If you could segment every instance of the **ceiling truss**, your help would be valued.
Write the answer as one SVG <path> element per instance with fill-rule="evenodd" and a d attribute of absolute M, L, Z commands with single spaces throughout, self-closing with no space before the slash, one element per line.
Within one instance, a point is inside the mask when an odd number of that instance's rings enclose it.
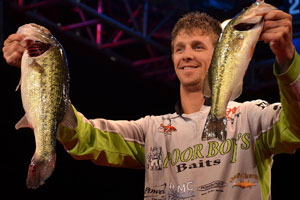
<path fill-rule="evenodd" d="M 174 0 L 167 0 L 163 1 L 155 0 L 68 0 L 16 0 L 14 1 L 7 1 L 16 11 L 24 14 L 39 23 L 46 26 L 51 30 L 61 33 L 66 37 L 73 39 L 78 47 L 83 45 L 106 56 L 112 61 L 120 64 L 128 69 L 137 71 L 143 79 L 157 80 L 172 86 L 175 82 L 176 78 L 172 64 L 170 48 L 170 33 L 178 17 L 185 12 L 195 10 L 203 10 L 216 15 L 219 20 L 224 20 L 224 15 L 225 11 L 221 11 L 220 7 L 227 9 L 227 16 L 231 16 L 243 7 L 252 1 L 232 1 L 230 5 L 226 0 L 212 0 L 200 2 L 193 0 L 186 1 Z M 268 87 L 276 85 L 275 79 L 265 80 L 259 80 L 256 74 L 264 72 L 266 68 L 270 69 L 274 60 L 273 55 L 261 48 L 257 48 L 258 53 L 254 54 L 253 61 L 248 70 L 251 71 L 246 74 L 249 80 L 244 86 L 253 89 L 264 86 Z M 297 28 L 299 23 L 295 22 L 295 31 Z"/>

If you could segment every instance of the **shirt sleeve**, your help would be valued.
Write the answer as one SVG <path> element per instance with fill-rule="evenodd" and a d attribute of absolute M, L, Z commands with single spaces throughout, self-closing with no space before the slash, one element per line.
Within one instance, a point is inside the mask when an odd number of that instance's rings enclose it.
<path fill-rule="evenodd" d="M 251 109 L 249 109 L 248 116 L 250 123 L 250 128 L 255 135 L 256 139 L 256 147 L 258 147 L 260 152 L 264 152 L 264 156 L 269 157 L 272 155 L 282 153 L 294 153 L 300 146 L 300 71 L 300 59 L 298 54 L 296 51 L 293 62 L 286 72 L 279 74 L 275 64 L 274 65 L 274 73 L 277 79 L 280 93 L 280 103 L 272 104 L 259 109 L 259 102 L 254 103 Z"/>
<path fill-rule="evenodd" d="M 279 88 L 280 96 L 280 103 L 268 104 L 267 102 L 259 100 L 251 102 L 246 105 L 249 128 L 255 144 L 254 151 L 262 194 L 265 199 L 270 195 L 271 187 L 271 168 L 273 161 L 273 155 L 284 153 L 293 154 L 300 146 L 300 67 L 300 59 L 298 53 L 295 51 L 295 56 L 291 65 L 286 72 L 280 74 L 276 67 L 278 67 L 274 63 L 274 75 L 276 76 Z"/>
<path fill-rule="evenodd" d="M 145 132 L 147 125 L 147 117 L 134 121 L 127 121 L 123 120 L 117 121 L 102 119 L 97 119 L 89 120 L 76 110 L 74 106 L 71 106 L 76 116 L 77 122 L 77 127 L 71 128 L 65 126 L 61 124 L 58 129 L 57 138 L 64 146 L 71 156 L 80 160 L 90 160 L 98 165 L 131 168 L 144 168 L 144 154 Z"/>

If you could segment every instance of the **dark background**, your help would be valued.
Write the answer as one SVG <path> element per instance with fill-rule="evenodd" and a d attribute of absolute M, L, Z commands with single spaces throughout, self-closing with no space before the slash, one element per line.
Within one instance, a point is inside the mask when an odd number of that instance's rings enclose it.
<path fill-rule="evenodd" d="M 59 198 L 63 197 L 67 199 L 75 198 L 83 194 L 85 198 L 110 199 L 143 199 L 144 183 L 144 170 L 139 170 L 112 168 L 97 166 L 89 161 L 78 161 L 74 159 L 66 152 L 61 144 L 57 142 L 57 158 L 56 167 L 52 175 L 43 186 L 36 190 L 27 190 L 25 182 L 29 163 L 35 148 L 34 137 L 30 129 L 15 130 L 14 126 L 24 114 L 21 102 L 20 91 L 14 91 L 19 82 L 20 72 L 18 68 L 8 66 L 5 62 L 1 51 L 0 59 L 2 102 L 1 122 L 0 169 L 0 195 L 10 197 L 17 196 L 23 198 Z M 123 119 L 134 120 L 147 115 L 156 115 L 174 112 L 174 106 L 179 96 L 178 83 L 175 79 L 174 87 L 167 87 L 158 81 L 146 80 L 133 70 L 129 70 L 121 65 L 113 62 L 103 55 L 78 46 L 71 40 L 57 34 L 57 37 L 66 50 L 69 63 L 71 79 L 71 89 L 70 94 L 72 102 L 80 112 L 89 118 Z M 272 191 L 273 199 L 282 199 L 282 194 L 287 200 L 298 196 L 298 186 L 297 181 L 300 177 L 299 170 L 299 151 L 292 155 L 275 155 L 272 171 Z M 0 12 L 2 19 L 0 26 L 1 30 L 1 48 L 4 39 L 10 34 L 16 32 L 17 27 L 32 20 L 11 10 L 6 1 L 0 1 L 2 5 Z M 251 87 L 245 88 L 242 95 L 237 101 L 257 99 L 264 99 L 271 103 L 279 101 L 279 95 L 277 86 L 256 88 Z M 256 75 L 273 80 L 272 71 L 267 70 Z M 259 43 L 259 48 L 269 51 L 264 44 Z M 138 49 L 122 49 L 136 54 Z M 245 81 L 251 81 L 248 73 Z M 259 52 L 262 54 L 267 52 Z"/>

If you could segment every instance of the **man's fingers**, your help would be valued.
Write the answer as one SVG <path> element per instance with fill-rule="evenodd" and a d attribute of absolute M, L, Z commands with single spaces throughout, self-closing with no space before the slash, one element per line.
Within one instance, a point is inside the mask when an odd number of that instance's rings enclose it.
<path fill-rule="evenodd" d="M 17 51 L 15 52 L 14 52 L 10 55 L 6 57 L 5 58 L 6 61 L 9 65 L 17 67 L 20 67 L 21 63 L 21 60 L 18 58 L 22 57 L 22 53 L 21 53 Z"/>
<path fill-rule="evenodd" d="M 264 22 L 264 26 L 262 32 L 264 32 L 275 28 L 282 27 L 288 27 L 291 31 L 292 29 L 292 25 L 291 21 L 286 20 L 284 19 L 280 19 L 282 20 L 274 21 L 266 21 Z"/>
<path fill-rule="evenodd" d="M 21 61 L 22 56 L 25 49 L 24 47 L 20 45 L 18 41 L 15 40 L 4 46 L 2 50 L 3 50 L 3 55 L 7 63 L 12 66 L 20 67 Z"/>
<path fill-rule="evenodd" d="M 264 19 L 265 21 L 270 20 L 272 21 L 284 19 L 290 19 L 288 20 L 292 21 L 292 17 L 291 15 L 280 10 L 277 9 L 271 12 L 268 12 L 265 16 L 264 14 Z"/>
<path fill-rule="evenodd" d="M 270 4 L 265 3 L 263 4 L 260 6 L 259 5 L 259 9 L 256 10 L 255 15 L 258 16 L 265 16 L 266 14 L 271 12 L 277 9 L 277 8 Z"/>
<path fill-rule="evenodd" d="M 25 35 L 17 34 L 11 34 L 4 42 L 4 46 L 9 44 L 10 43 L 14 42 L 15 41 L 21 42 L 25 37 Z"/>
<path fill-rule="evenodd" d="M 12 34 L 4 41 L 4 45 L 2 49 L 3 53 L 3 55 L 7 63 L 8 64 L 14 66 L 20 67 L 21 61 L 22 56 L 25 49 L 26 48 L 22 44 L 23 39 L 27 36 L 24 35 L 16 34 Z"/>
<path fill-rule="evenodd" d="M 24 52 L 25 48 L 18 43 L 20 42 L 14 41 L 9 44 L 11 45 L 7 45 L 3 47 L 4 56 L 7 55 L 9 55 L 13 53 L 13 52 L 17 52 L 22 53 Z"/>
<path fill-rule="evenodd" d="M 265 43 L 267 43 L 271 41 L 279 41 L 287 37 L 288 30 L 287 30 L 288 28 L 283 27 L 280 27 L 276 28 L 268 30 L 261 34 L 260 39 L 261 40 L 265 41 Z M 286 30 L 283 30 L 284 29 Z"/>

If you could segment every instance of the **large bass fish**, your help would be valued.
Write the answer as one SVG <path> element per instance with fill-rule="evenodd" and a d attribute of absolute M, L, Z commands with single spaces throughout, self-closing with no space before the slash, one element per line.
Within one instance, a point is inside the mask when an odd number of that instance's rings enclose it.
<path fill-rule="evenodd" d="M 237 98 L 241 94 L 243 85 L 243 78 L 247 69 L 253 54 L 254 50 L 263 28 L 263 15 L 276 8 L 261 1 L 257 1 L 249 7 L 245 9 L 234 18 L 227 23 L 220 36 L 214 51 L 210 67 L 204 85 L 204 96 L 211 98 L 211 109 L 206 122 L 202 136 L 202 140 L 207 140 L 217 138 L 221 140 L 225 140 L 227 136 L 226 126 L 227 122 L 226 115 L 226 110 L 228 102 Z"/>
<path fill-rule="evenodd" d="M 55 146 L 57 129 L 59 124 L 63 119 L 69 100 L 69 75 L 66 58 L 62 47 L 56 39 L 51 34 L 49 30 L 41 26 L 34 24 L 26 24 L 18 28 L 17 33 L 26 35 L 23 42 L 26 48 L 22 57 L 21 68 L 21 78 L 20 82 L 23 107 L 25 111 L 25 115 L 16 125 L 16 129 L 25 127 L 29 127 L 34 130 L 36 149 L 31 161 L 28 171 L 26 183 L 28 188 L 34 189 L 39 187 L 52 173 L 55 167 L 56 157 Z"/>

